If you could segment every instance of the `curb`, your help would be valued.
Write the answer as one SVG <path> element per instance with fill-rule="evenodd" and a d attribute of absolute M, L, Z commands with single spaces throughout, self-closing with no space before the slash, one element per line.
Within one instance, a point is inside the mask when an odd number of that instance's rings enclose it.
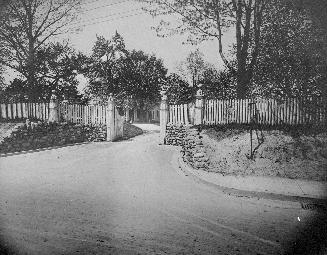
<path fill-rule="evenodd" d="M 258 198 L 283 201 L 300 202 L 303 207 L 302 203 L 317 204 L 326 204 L 326 199 L 322 198 L 315 198 L 311 197 L 297 196 L 281 194 L 258 191 L 254 191 L 244 190 L 219 185 L 215 183 L 207 181 L 191 172 L 193 171 L 198 171 L 182 160 L 181 154 L 178 157 L 178 163 L 179 167 L 186 175 L 190 177 L 194 180 L 198 182 L 214 188 L 219 190 L 228 195 L 232 195 L 238 197 Z"/>
<path fill-rule="evenodd" d="M 61 148 L 74 146 L 78 145 L 82 145 L 91 143 L 93 142 L 84 142 L 80 143 L 76 143 L 61 145 L 50 147 L 48 147 L 37 149 L 25 151 L 14 152 L 6 153 L 0 153 L 0 158 L 24 154 L 28 154 L 32 153 L 45 151 L 57 149 Z"/>

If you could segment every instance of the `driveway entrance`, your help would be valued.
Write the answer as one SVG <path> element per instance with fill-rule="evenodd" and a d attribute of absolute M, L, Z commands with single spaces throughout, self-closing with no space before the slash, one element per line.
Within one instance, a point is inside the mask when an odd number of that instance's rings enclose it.
<path fill-rule="evenodd" d="M 288 205 L 286 210 L 283 204 L 270 201 L 229 196 L 202 184 L 195 182 L 179 170 L 177 164 L 178 149 L 168 146 L 158 146 L 158 126 L 151 125 L 141 126 L 150 132 L 130 140 L 111 143 L 94 143 L 32 153 L 0 158 L 0 237 L 3 250 L 14 251 L 18 254 L 278 254 L 285 245 L 290 242 L 291 234 L 301 226 L 298 217 L 304 221 L 309 220 L 310 213 Z"/>

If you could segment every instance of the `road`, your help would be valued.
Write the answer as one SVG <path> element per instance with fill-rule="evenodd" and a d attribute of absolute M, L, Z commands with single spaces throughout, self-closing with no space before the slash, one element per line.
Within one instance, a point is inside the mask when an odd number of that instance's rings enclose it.
<path fill-rule="evenodd" d="M 108 143 L 92 143 L 0 158 L 0 236 L 2 252 L 12 254 L 281 254 L 294 244 L 299 232 L 305 233 L 307 227 L 319 216 L 318 212 L 301 209 L 298 204 L 294 203 L 230 196 L 191 179 L 178 169 L 177 160 L 178 151 L 174 147 L 157 145 L 159 135 L 155 130 L 155 126 L 144 125 L 143 128 L 152 130 L 145 134 L 127 141 Z"/>

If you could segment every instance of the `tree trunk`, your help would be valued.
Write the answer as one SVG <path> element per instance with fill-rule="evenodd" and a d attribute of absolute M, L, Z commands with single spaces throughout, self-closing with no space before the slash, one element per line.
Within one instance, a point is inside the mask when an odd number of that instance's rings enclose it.
<path fill-rule="evenodd" d="M 251 80 L 251 75 L 248 71 L 241 67 L 241 68 L 237 70 L 237 89 L 236 87 L 237 98 L 243 99 L 247 97 L 248 95 L 250 82 Z"/>
<path fill-rule="evenodd" d="M 35 40 L 33 32 L 34 16 L 32 12 L 32 3 L 31 1 L 27 1 L 24 6 L 26 11 L 28 27 L 27 30 L 28 47 L 27 68 L 27 85 L 29 89 L 30 92 L 29 99 L 36 100 L 38 96 L 38 91 L 35 85 L 36 84 L 35 69 Z"/>

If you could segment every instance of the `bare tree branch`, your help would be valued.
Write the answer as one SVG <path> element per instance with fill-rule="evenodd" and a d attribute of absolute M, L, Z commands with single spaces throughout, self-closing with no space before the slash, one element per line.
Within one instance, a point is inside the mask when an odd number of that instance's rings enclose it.
<path fill-rule="evenodd" d="M 213 34 L 205 30 L 190 18 L 188 17 L 180 11 L 168 4 L 169 3 L 163 2 L 163 4 L 164 4 L 169 8 L 180 15 L 188 21 L 191 26 L 193 26 L 198 30 L 203 33 L 209 36 L 215 37 L 218 35 L 214 34 Z"/>
<path fill-rule="evenodd" d="M 69 23 L 75 16 L 75 9 L 74 3 L 78 4 L 80 0 L 49 0 L 45 1 L 41 0 L 16 0 L 15 2 L 11 2 L 6 8 L 4 18 L 1 19 L 0 30 L 0 39 L 3 47 L 7 47 L 8 52 L 17 59 L 5 58 L 7 65 L 23 74 L 27 78 L 28 82 L 32 84 L 35 77 L 36 77 L 34 65 L 37 52 L 50 38 L 59 34 L 68 27 Z"/>

